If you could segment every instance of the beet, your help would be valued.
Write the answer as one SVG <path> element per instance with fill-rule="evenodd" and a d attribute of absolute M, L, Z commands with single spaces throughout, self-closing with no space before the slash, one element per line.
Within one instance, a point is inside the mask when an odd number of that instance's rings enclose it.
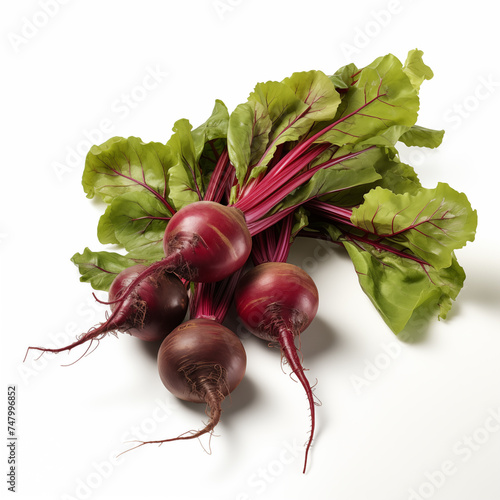
<path fill-rule="evenodd" d="M 171 332 L 161 345 L 158 355 L 158 368 L 161 380 L 165 386 L 173 395 L 185 401 L 206 404 L 209 421 L 203 429 L 169 439 L 142 442 L 134 448 L 147 444 L 161 444 L 166 442 L 197 438 L 212 431 L 220 420 L 221 414 L 221 403 L 240 383 L 246 371 L 246 353 L 238 336 L 215 320 L 199 318 L 186 321 Z"/>
<path fill-rule="evenodd" d="M 319 302 L 318 291 L 311 277 L 303 270 L 292 264 L 280 262 L 267 262 L 258 265 L 246 273 L 239 281 L 235 294 L 235 301 L 238 314 L 247 328 L 258 337 L 279 346 L 288 363 L 304 388 L 308 399 L 311 415 L 311 431 L 307 446 L 303 470 L 306 470 L 308 453 L 313 439 L 315 424 L 314 400 L 311 387 L 304 373 L 304 369 L 298 355 L 294 339 L 307 328 L 315 316 L 318 309 Z"/>
<path fill-rule="evenodd" d="M 56 353 L 69 350 L 84 343 L 102 339 L 107 334 L 115 331 L 126 333 L 146 341 L 161 341 L 178 325 L 184 320 L 188 305 L 188 298 L 186 288 L 180 279 L 175 274 L 161 270 L 140 281 L 130 289 L 131 285 L 148 267 L 138 264 L 121 271 L 114 280 L 109 291 L 109 302 L 111 313 L 106 321 L 90 330 L 73 343 L 67 346 L 59 348 L 52 348 L 30 347 L 28 351 L 32 349 Z"/>
<path fill-rule="evenodd" d="M 200 201 L 188 205 L 184 207 L 172 217 L 167 226 L 164 237 L 165 264 L 186 280 L 198 282 L 217 282 L 232 274 L 243 266 L 249 257 L 251 249 L 251 237 L 245 222 L 244 214 L 238 209 L 226 206 L 210 201 Z"/>

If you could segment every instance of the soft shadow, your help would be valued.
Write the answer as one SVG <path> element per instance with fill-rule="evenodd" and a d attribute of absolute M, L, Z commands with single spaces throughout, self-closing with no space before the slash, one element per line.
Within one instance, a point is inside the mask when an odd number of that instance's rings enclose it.
<path fill-rule="evenodd" d="M 139 339 L 133 339 L 138 342 L 143 353 L 145 353 L 147 357 L 151 358 L 156 364 L 157 360 L 157 357 L 159 349 L 161 345 L 162 341 L 150 342 L 143 341 Z"/>
<path fill-rule="evenodd" d="M 475 268 L 472 270 L 468 270 L 464 286 L 457 299 L 462 303 L 466 301 L 477 303 L 484 308 L 491 309 L 496 312 L 499 306 L 500 288 L 500 283 L 495 274 L 487 271 L 486 265 L 484 268 Z"/>
<path fill-rule="evenodd" d="M 100 198 L 98 196 L 94 196 L 90 201 L 94 207 L 103 209 L 103 212 L 107 207 L 108 205 Z"/>
<path fill-rule="evenodd" d="M 300 338 L 296 342 L 305 360 L 311 360 L 318 356 L 322 355 L 326 352 L 330 352 L 336 349 L 341 344 L 341 338 L 335 331 L 331 324 L 327 323 L 321 317 L 316 317 L 309 327 L 304 332 L 300 334 Z"/>
<path fill-rule="evenodd" d="M 341 338 L 335 331 L 330 324 L 326 322 L 321 318 L 317 316 L 306 330 L 300 334 L 299 338 L 295 342 L 303 356 L 308 359 L 312 359 L 326 351 L 330 351 L 338 346 L 341 342 Z M 230 310 L 223 324 L 237 334 L 244 343 L 254 341 L 262 345 L 262 348 L 269 349 L 269 343 L 254 336 L 243 324 L 233 309 Z M 281 355 L 279 349 L 275 350 Z"/>
<path fill-rule="evenodd" d="M 229 413 L 237 413 L 248 408 L 255 400 L 258 394 L 257 388 L 255 384 L 248 375 L 245 375 L 238 387 L 228 396 L 226 398 L 223 403 L 223 408 Z"/>

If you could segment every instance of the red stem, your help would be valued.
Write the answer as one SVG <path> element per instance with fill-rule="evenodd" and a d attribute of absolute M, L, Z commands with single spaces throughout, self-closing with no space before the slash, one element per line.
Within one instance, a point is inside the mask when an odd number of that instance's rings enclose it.
<path fill-rule="evenodd" d="M 234 206 L 240 209 L 246 214 L 263 200 L 264 200 L 278 189 L 285 186 L 288 187 L 287 183 L 311 162 L 326 150 L 331 145 L 327 144 L 323 144 L 314 148 L 302 157 L 296 160 L 288 166 L 288 168 L 279 174 L 275 174 L 275 170 L 279 164 L 273 169 L 257 184 L 255 184 L 251 190 L 246 190 L 243 197 L 242 195 L 234 205 Z"/>
<path fill-rule="evenodd" d="M 211 319 L 222 324 L 230 307 L 238 281 L 243 270 L 242 268 L 220 282 L 210 283 L 195 283 L 195 290 L 192 298 L 190 301 L 190 314 L 191 318 L 202 318 Z"/>
<path fill-rule="evenodd" d="M 301 173 L 285 185 L 279 185 L 275 192 L 264 200 L 252 198 L 252 206 L 244 210 L 246 221 L 251 223 L 261 218 L 295 189 L 303 185 L 318 171 L 322 169 L 327 168 L 353 158 L 377 146 L 370 146 L 368 148 L 329 160 Z M 239 206 L 238 203 L 234 205 Z"/>
<path fill-rule="evenodd" d="M 219 157 L 214 170 L 211 176 L 203 199 L 206 201 L 211 201 L 220 202 L 224 194 L 224 189 L 229 176 L 230 171 L 227 167 L 229 166 L 229 158 L 227 148 L 225 148 Z"/>
<path fill-rule="evenodd" d="M 281 224 L 270 227 L 254 236 L 252 247 L 252 259 L 255 265 L 258 265 L 265 262 L 286 262 L 288 257 L 289 252 L 291 245 L 291 234 L 293 226 L 293 214 L 291 213 L 282 219 Z"/>

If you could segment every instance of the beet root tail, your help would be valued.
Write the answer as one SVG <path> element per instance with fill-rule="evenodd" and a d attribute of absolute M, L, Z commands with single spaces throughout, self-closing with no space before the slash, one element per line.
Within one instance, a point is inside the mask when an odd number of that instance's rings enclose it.
<path fill-rule="evenodd" d="M 293 372 L 297 377 L 304 389 L 309 403 L 311 418 L 311 429 L 309 439 L 306 447 L 303 471 L 304 474 L 307 466 L 308 454 L 313 440 L 315 428 L 315 404 L 312 389 L 308 380 L 304 373 L 304 369 L 298 355 L 294 340 L 294 335 L 292 331 L 285 327 L 280 327 L 278 340 L 282 351 L 290 366 Z"/>
<path fill-rule="evenodd" d="M 156 444 L 160 445 L 164 443 L 198 438 L 205 434 L 213 432 L 214 429 L 219 422 L 222 413 L 221 406 L 221 400 L 215 393 L 207 394 L 207 403 L 210 410 L 209 421 L 203 429 L 196 431 L 189 431 L 174 438 L 170 438 L 161 440 L 143 441 L 133 441 L 140 443 L 135 446 L 119 454 L 118 456 L 148 444 Z"/>
<path fill-rule="evenodd" d="M 78 346 L 94 340 L 99 340 L 107 334 L 119 330 L 123 327 L 127 320 L 127 303 L 137 287 L 144 280 L 155 273 L 159 273 L 163 270 L 168 269 L 173 259 L 168 259 L 164 259 L 152 264 L 148 267 L 135 278 L 131 282 L 117 299 L 109 302 L 98 301 L 98 302 L 108 304 L 117 305 L 106 321 L 95 327 L 79 337 L 76 341 L 66 346 L 58 348 L 47 348 L 31 346 L 27 349 L 23 362 L 25 361 L 30 350 L 37 350 L 43 352 L 59 353 L 65 351 L 69 351 Z M 86 355 L 87 350 L 82 357 Z"/>
<path fill-rule="evenodd" d="M 57 353 L 65 351 L 69 351 L 78 346 L 90 341 L 99 340 L 107 334 L 118 329 L 116 324 L 112 321 L 110 315 L 110 319 L 98 326 L 93 328 L 86 333 L 82 335 L 74 342 L 66 346 L 58 348 L 47 348 L 32 346 L 28 347 L 24 360 L 25 361 L 30 350 L 37 350 L 42 352 L 42 354 L 46 352 Z"/>

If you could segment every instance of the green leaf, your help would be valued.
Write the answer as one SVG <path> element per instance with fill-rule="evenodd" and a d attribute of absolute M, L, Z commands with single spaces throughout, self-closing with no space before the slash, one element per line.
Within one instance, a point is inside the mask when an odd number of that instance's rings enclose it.
<path fill-rule="evenodd" d="M 400 136 L 399 140 L 409 147 L 414 146 L 420 147 L 435 148 L 439 146 L 442 142 L 445 131 L 443 130 L 434 130 L 415 125 Z"/>
<path fill-rule="evenodd" d="M 298 98 L 290 87 L 281 82 L 270 81 L 265 83 L 258 83 L 249 97 L 247 101 L 254 101 L 260 103 L 266 111 L 272 123 L 270 135 L 270 140 L 275 141 L 284 142 L 288 140 L 296 140 L 303 132 L 303 130 L 297 130 L 295 126 L 298 119 L 308 108 L 307 104 Z"/>
<path fill-rule="evenodd" d="M 204 194 L 206 187 L 207 179 L 200 167 L 199 161 L 203 154 L 201 134 L 194 136 L 191 130 L 192 127 L 188 120 L 182 119 L 175 122 L 173 129 L 174 133 L 169 140 L 168 145 L 171 149 L 175 158 L 175 163 L 169 171 L 169 181 L 170 197 L 173 201 L 177 209 L 179 209 L 189 204 L 203 199 Z M 207 175 L 213 170 L 214 164 Z M 195 137 L 198 144 L 195 146 Z"/>
<path fill-rule="evenodd" d="M 301 206 L 293 212 L 294 220 L 291 232 L 291 237 L 293 241 L 298 233 L 302 230 L 306 228 L 309 222 L 308 215 L 308 211 L 302 206 Z"/>
<path fill-rule="evenodd" d="M 331 194 L 322 197 L 321 199 L 339 207 L 352 207 L 362 204 L 366 193 L 378 186 L 388 189 L 397 194 L 408 193 L 414 193 L 421 188 L 417 175 L 412 167 L 399 161 L 397 156 L 392 155 L 392 151 L 385 148 L 374 148 L 342 164 L 350 167 L 351 180 L 344 178 L 346 188 L 332 190 Z M 350 148 L 343 148 L 336 151 L 337 156 L 350 152 Z M 327 157 L 323 156 L 320 161 L 326 161 Z M 353 150 L 358 150 L 360 146 L 356 146 Z"/>
<path fill-rule="evenodd" d="M 152 194 L 168 208 L 169 204 L 167 199 L 168 189 L 168 171 L 174 161 L 169 147 L 157 142 L 144 143 L 141 139 L 134 137 L 127 138 L 115 137 L 98 146 L 93 146 L 87 156 L 82 180 L 82 184 L 88 198 L 99 196 L 104 202 L 109 203 L 117 196 L 132 191 L 148 192 Z"/>
<path fill-rule="evenodd" d="M 267 112 L 272 123 L 268 146 L 264 154 L 256 164 L 256 169 L 249 177 L 255 177 L 264 171 L 263 167 L 267 165 L 275 153 L 277 146 L 286 142 L 296 141 L 309 132 L 315 121 L 324 121 L 333 119 L 336 114 L 340 101 L 339 95 L 330 79 L 322 71 L 309 71 L 307 72 L 296 72 L 281 82 L 273 82 L 259 83 L 249 97 L 249 101 L 256 101 L 263 105 Z"/>
<path fill-rule="evenodd" d="M 146 192 L 130 192 L 114 198 L 104 214 L 100 219 L 98 227 L 98 236 L 101 243 L 119 243 L 128 251 L 133 251 L 145 247 L 162 243 L 164 234 L 168 221 L 172 215 L 157 198 Z"/>
<path fill-rule="evenodd" d="M 463 285 L 465 278 L 465 274 L 452 253 L 450 266 L 438 270 L 430 266 L 420 264 L 414 260 L 384 250 L 380 250 L 371 245 L 345 241 L 344 245 L 352 260 L 361 286 L 381 315 L 384 320 L 394 333 L 400 333 L 412 318 L 418 317 L 422 328 L 431 317 L 445 318 Z"/>
<path fill-rule="evenodd" d="M 399 194 L 409 193 L 414 194 L 422 187 L 415 170 L 409 165 L 401 162 L 397 156 L 392 156 L 387 149 L 385 152 L 380 148 L 381 152 L 380 156 L 375 160 L 373 165 L 376 171 L 380 174 L 381 178 L 371 188 L 379 186 L 383 188 L 388 189 L 394 193 Z"/>
<path fill-rule="evenodd" d="M 376 60 L 358 73 L 354 84 L 350 86 L 342 100 L 342 104 L 339 108 L 341 115 L 336 117 L 335 126 L 320 137 L 318 141 L 326 141 L 340 146 L 359 143 L 370 140 L 373 145 L 373 136 L 383 135 L 386 143 L 395 144 L 402 133 L 415 124 L 419 107 L 419 101 L 417 92 L 403 70 L 401 62 L 394 55 L 390 54 Z"/>
<path fill-rule="evenodd" d="M 415 194 L 396 194 L 387 189 L 377 187 L 365 195 L 363 204 L 352 211 L 351 221 L 359 228 L 380 238 L 388 238 L 409 249 L 416 255 L 437 269 L 446 268 L 452 265 L 453 251 L 465 245 L 467 241 L 473 241 L 477 224 L 477 213 L 471 207 L 465 194 L 457 192 L 445 183 L 439 183 L 435 189 L 420 188 Z"/>
<path fill-rule="evenodd" d="M 229 119 L 228 136 L 228 151 L 230 159 L 235 168 L 237 180 L 242 187 L 247 177 L 247 173 L 259 161 L 266 149 L 272 127 L 272 123 L 268 113 L 264 106 L 260 103 L 256 101 L 249 101 L 239 105 L 235 109 L 231 114 Z M 259 175 L 265 168 L 265 165 L 256 171 L 251 173 L 252 177 Z"/>
<path fill-rule="evenodd" d="M 172 150 L 173 164 L 169 171 L 169 194 L 177 210 L 188 204 L 198 201 L 204 198 L 206 188 L 219 156 L 225 147 L 229 120 L 227 108 L 222 101 L 216 100 L 211 116 L 201 125 L 193 130 L 189 121 L 185 119 L 176 121 L 173 128 L 174 133 L 169 140 L 167 146 Z"/>
<path fill-rule="evenodd" d="M 307 72 L 295 72 L 291 77 L 283 79 L 283 83 L 291 89 L 297 98 L 307 106 L 307 111 L 301 115 L 301 120 L 326 121 L 333 119 L 336 115 L 337 109 L 340 103 L 340 97 L 331 80 L 322 71 L 309 71 Z"/>
<path fill-rule="evenodd" d="M 226 139 L 229 121 L 229 114 L 227 108 L 223 102 L 219 100 L 216 100 L 211 116 L 201 125 L 192 131 L 193 140 L 195 152 L 195 157 L 198 163 L 208 143 L 220 139 Z"/>
<path fill-rule="evenodd" d="M 425 64 L 422 59 L 423 51 L 416 49 L 414 49 L 409 51 L 403 70 L 406 73 L 412 84 L 416 88 L 417 92 L 424 80 L 430 80 L 434 75 L 430 67 Z"/>
<path fill-rule="evenodd" d="M 352 63 L 341 67 L 334 75 L 330 76 L 330 80 L 334 83 L 335 87 L 339 89 L 348 89 L 353 82 L 354 75 L 358 74 L 358 68 Z"/>
<path fill-rule="evenodd" d="M 98 224 L 97 231 L 97 235 L 100 242 L 104 244 L 111 244 L 120 245 L 120 241 L 116 238 L 114 224 L 111 218 L 111 209 L 114 199 L 106 208 L 105 212 L 100 218 Z"/>
<path fill-rule="evenodd" d="M 137 259 L 124 256 L 114 252 L 108 252 L 104 251 L 98 252 L 94 252 L 86 247 L 83 253 L 75 253 L 71 260 L 78 268 L 81 275 L 80 282 L 88 282 L 96 290 L 108 291 L 111 284 L 118 273 L 131 266 L 140 263 L 150 263 L 142 259 Z"/>

